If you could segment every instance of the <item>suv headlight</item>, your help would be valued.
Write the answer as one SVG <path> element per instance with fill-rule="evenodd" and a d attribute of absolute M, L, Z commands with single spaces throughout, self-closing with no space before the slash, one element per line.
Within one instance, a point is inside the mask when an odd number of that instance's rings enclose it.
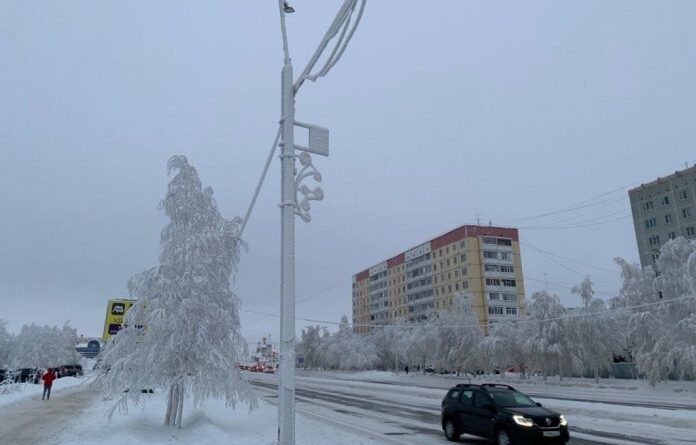
<path fill-rule="evenodd" d="M 528 427 L 532 427 L 534 423 L 532 419 L 524 417 L 525 416 L 519 415 L 513 415 L 513 419 L 515 423 L 521 426 Z"/>
<path fill-rule="evenodd" d="M 559 418 L 559 422 L 560 426 L 567 426 L 567 421 L 563 415 L 560 415 Z"/>

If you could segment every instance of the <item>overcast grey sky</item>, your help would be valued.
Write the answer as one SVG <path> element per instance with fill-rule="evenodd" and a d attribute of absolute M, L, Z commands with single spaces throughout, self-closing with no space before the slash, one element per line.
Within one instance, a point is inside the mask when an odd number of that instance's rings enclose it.
<path fill-rule="evenodd" d="M 666 175 L 696 161 L 696 25 L 696 1 L 596 1 L 369 0 L 364 20 L 340 64 L 324 80 L 304 85 L 297 99 L 297 118 L 331 128 L 331 157 L 315 161 L 324 176 L 325 200 L 313 206 L 311 224 L 297 223 L 297 298 L 323 293 L 298 306 L 298 316 L 332 321 L 351 312 L 351 274 L 466 222 L 519 225 L 527 294 L 544 287 L 544 276 L 567 305 L 579 304 L 567 289 L 590 273 L 602 294 L 615 293 L 621 284 L 612 260 L 616 255 L 638 261 L 626 190 L 630 187 Z M 228 217 L 244 214 L 279 119 L 279 82 L 282 59 L 276 1 L 55 1 L 3 0 L 0 13 L 0 315 L 15 332 L 25 323 L 60 324 L 68 319 L 84 335 L 101 335 L 107 298 L 126 295 L 126 279 L 157 262 L 159 233 L 166 220 L 156 207 L 166 188 L 165 162 L 172 154 L 185 154 L 205 183 L 214 188 L 220 209 Z M 275 161 L 245 235 L 250 248 L 243 256 L 234 286 L 246 311 L 275 312 L 279 297 L 279 165 Z M 293 0 L 297 12 L 288 18 L 291 49 L 297 70 L 303 67 L 341 2 L 337 0 Z M 269 332 L 276 337 L 278 319 L 243 311 L 244 334 L 252 341 Z M 590 207 L 534 219 L 519 219 L 558 210 L 592 198 Z"/>

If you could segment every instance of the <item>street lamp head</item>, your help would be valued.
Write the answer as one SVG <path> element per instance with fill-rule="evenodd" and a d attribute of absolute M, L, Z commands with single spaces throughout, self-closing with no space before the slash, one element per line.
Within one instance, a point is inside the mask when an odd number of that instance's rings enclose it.
<path fill-rule="evenodd" d="M 290 5 L 289 5 L 287 1 L 284 1 L 283 7 L 285 13 L 294 13 L 295 11 L 295 9 Z"/>

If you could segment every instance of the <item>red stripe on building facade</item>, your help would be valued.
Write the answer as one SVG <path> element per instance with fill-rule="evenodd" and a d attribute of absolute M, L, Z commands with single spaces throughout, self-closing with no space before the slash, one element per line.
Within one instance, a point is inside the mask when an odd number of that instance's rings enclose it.
<path fill-rule="evenodd" d="M 405 253 L 402 253 L 392 258 L 387 260 L 387 262 L 388 268 L 392 268 L 402 264 L 405 262 Z"/>

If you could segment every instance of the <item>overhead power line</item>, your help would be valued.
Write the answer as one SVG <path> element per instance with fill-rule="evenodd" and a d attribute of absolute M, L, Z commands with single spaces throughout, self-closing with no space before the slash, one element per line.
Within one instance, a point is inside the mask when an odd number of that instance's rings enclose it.
<path fill-rule="evenodd" d="M 639 305 L 613 308 L 608 308 L 602 311 L 595 312 L 571 314 L 555 317 L 540 319 L 528 319 L 497 323 L 480 323 L 460 325 L 442 325 L 430 326 L 422 324 L 394 325 L 375 325 L 369 324 L 347 323 L 345 325 L 352 327 L 385 328 L 398 329 L 431 328 L 450 328 L 457 329 L 461 328 L 486 327 L 493 327 L 505 325 L 512 325 L 516 326 L 526 324 L 541 323 L 579 318 L 585 318 L 604 315 L 608 313 L 627 311 L 687 300 L 696 298 L 693 294 L 680 297 L 656 301 Z M 313 323 L 342 326 L 345 323 L 324 320 L 296 317 L 296 320 Z M 264 315 L 277 316 L 272 314 L 263 313 Z M 261 314 L 263 312 L 255 312 Z"/>

